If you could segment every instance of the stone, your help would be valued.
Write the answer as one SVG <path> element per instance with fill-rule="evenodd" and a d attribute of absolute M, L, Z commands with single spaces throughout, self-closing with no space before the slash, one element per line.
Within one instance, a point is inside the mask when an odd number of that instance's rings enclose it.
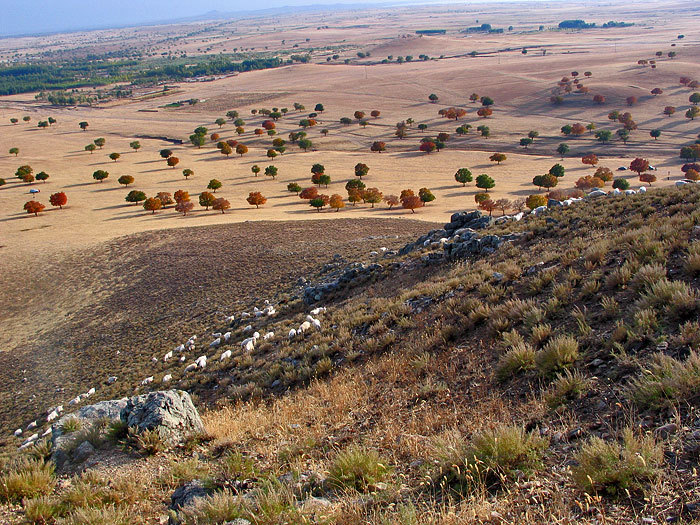
<path fill-rule="evenodd" d="M 554 207 L 563 207 L 563 205 L 561 201 L 554 199 L 549 198 L 547 203 L 547 207 L 551 208 Z"/>
<path fill-rule="evenodd" d="M 75 450 L 73 453 L 72 461 L 76 464 L 82 463 L 90 457 L 95 451 L 95 449 L 91 443 L 87 441 L 83 441 Z"/>
<path fill-rule="evenodd" d="M 586 197 L 593 198 L 597 197 L 606 196 L 607 194 L 608 193 L 602 190 L 593 190 L 586 195 Z"/>
<path fill-rule="evenodd" d="M 126 406 L 121 410 L 120 419 L 130 427 L 134 427 L 139 432 L 150 430 L 157 430 L 164 442 L 170 446 L 180 444 L 191 434 L 203 433 L 205 429 L 197 410 L 187 392 L 179 390 L 169 390 L 152 392 L 142 395 L 133 397 L 126 402 Z"/>
<path fill-rule="evenodd" d="M 251 525 L 251 522 L 247 520 L 242 518 L 239 518 L 234 520 L 225 522 L 223 525 Z"/>
<path fill-rule="evenodd" d="M 206 487 L 201 480 L 196 479 L 182 485 L 175 490 L 171 496 L 171 502 L 168 508 L 176 512 L 183 508 L 196 504 L 197 500 L 203 499 L 212 494 L 212 490 Z M 175 525 L 180 521 L 172 516 L 168 524 Z"/>
<path fill-rule="evenodd" d="M 656 428 L 655 432 L 662 437 L 665 438 L 669 437 L 671 435 L 676 433 L 679 427 L 674 423 L 669 423 L 667 424 Z"/>

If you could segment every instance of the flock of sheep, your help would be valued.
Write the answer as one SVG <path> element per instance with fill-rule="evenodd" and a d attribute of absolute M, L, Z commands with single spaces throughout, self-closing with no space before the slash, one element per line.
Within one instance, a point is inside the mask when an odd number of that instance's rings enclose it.
<path fill-rule="evenodd" d="M 297 328 L 291 328 L 288 333 L 288 340 L 304 338 L 306 333 L 312 330 L 321 331 L 322 327 L 321 321 L 313 316 L 318 316 L 326 311 L 326 307 L 319 307 L 313 309 L 303 322 Z M 255 307 L 252 312 L 242 312 L 237 318 L 233 315 L 225 317 L 224 322 L 230 327 L 237 323 L 274 316 L 277 312 L 274 306 L 266 300 L 262 309 Z M 266 341 L 272 341 L 276 334 L 270 330 L 262 335 L 254 329 L 252 324 L 248 324 L 242 330 L 242 334 L 251 334 L 240 342 L 241 350 L 251 354 L 259 340 Z M 196 351 L 197 335 L 192 335 L 186 342 L 165 353 L 162 359 L 163 364 L 173 359 L 179 354 L 178 362 L 183 363 L 187 361 L 187 354 Z M 209 353 L 217 351 L 220 346 L 231 343 L 232 331 L 228 331 L 224 333 L 216 332 L 210 335 L 214 338 L 208 346 Z M 213 356 L 205 352 L 191 363 L 186 365 L 183 370 L 183 376 L 206 368 L 208 359 Z M 22 441 L 19 450 L 27 448 L 34 444 L 41 438 L 51 436 L 53 428 L 49 426 L 40 436 L 38 430 Z M 94 386 L 86 392 L 75 397 L 68 402 L 68 407 L 74 407 L 97 392 Z M 63 405 L 50 408 L 46 413 L 46 422 L 51 423 L 58 418 L 64 410 Z M 40 424 L 38 419 L 31 422 L 25 429 L 19 428 L 13 432 L 15 437 L 20 438 L 27 432 L 37 429 Z M 219 355 L 219 361 L 223 362 L 231 358 L 233 354 L 231 349 L 226 349 Z M 139 386 L 147 386 L 155 382 L 155 378 L 152 374 L 141 381 Z M 166 373 L 161 380 L 161 384 L 166 384 L 173 380 L 173 373 Z M 107 380 L 108 385 L 117 382 L 117 376 L 110 376 Z M 160 359 L 153 357 L 152 362 L 157 363 Z"/>

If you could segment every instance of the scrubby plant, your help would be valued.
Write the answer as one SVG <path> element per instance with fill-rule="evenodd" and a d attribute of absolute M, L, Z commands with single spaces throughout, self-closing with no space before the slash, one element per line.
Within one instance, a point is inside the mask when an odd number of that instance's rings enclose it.
<path fill-rule="evenodd" d="M 657 409 L 666 407 L 683 401 L 695 395 L 700 387 L 700 356 L 693 350 L 684 361 L 680 361 L 664 354 L 656 354 L 651 361 L 645 366 L 640 375 L 630 382 L 629 397 L 642 409 L 652 408 Z"/>
<path fill-rule="evenodd" d="M 545 345 L 543 349 L 537 352 L 535 357 L 535 361 L 537 368 L 542 375 L 550 375 L 571 365 L 578 359 L 579 353 L 578 342 L 572 336 L 562 335 L 552 339 Z"/>
<path fill-rule="evenodd" d="M 522 342 L 512 346 L 500 359 L 496 367 L 496 379 L 500 381 L 504 381 L 519 373 L 535 368 L 535 351 L 533 347 L 526 343 Z"/>
<path fill-rule="evenodd" d="M 53 464 L 35 460 L 28 460 L 24 459 L 17 461 L 15 465 L 9 469 L 0 476 L 0 501 L 5 502 L 19 502 L 26 498 L 33 498 L 48 494 L 52 491 L 56 481 L 54 475 L 54 471 Z"/>
<path fill-rule="evenodd" d="M 580 371 L 576 370 L 572 371 L 566 369 L 562 374 L 558 374 L 555 378 L 551 387 L 545 396 L 545 400 L 550 408 L 556 408 L 572 400 L 578 399 L 590 388 L 590 380 L 583 375 Z"/>
<path fill-rule="evenodd" d="M 451 490 L 461 494 L 480 488 L 497 488 L 506 481 L 523 475 L 528 476 L 540 467 L 543 454 L 548 445 L 547 441 L 534 433 L 529 433 L 519 426 L 500 425 L 494 428 L 475 435 L 470 444 L 461 441 L 451 446 L 438 446 L 439 462 L 440 467 L 435 482 L 442 490 Z"/>
<path fill-rule="evenodd" d="M 594 437 L 584 444 L 576 457 L 578 464 L 572 471 L 574 481 L 581 489 L 590 494 L 599 494 L 614 496 L 643 490 L 646 483 L 655 479 L 660 475 L 663 458 L 663 451 L 652 436 L 638 436 L 628 427 L 623 431 L 621 443 L 607 442 L 598 437 Z"/>
<path fill-rule="evenodd" d="M 328 479 L 331 485 L 338 489 L 349 489 L 364 493 L 377 483 L 382 482 L 388 477 L 390 471 L 381 459 L 377 452 L 356 447 L 353 447 L 339 453 L 335 458 L 330 466 Z"/>

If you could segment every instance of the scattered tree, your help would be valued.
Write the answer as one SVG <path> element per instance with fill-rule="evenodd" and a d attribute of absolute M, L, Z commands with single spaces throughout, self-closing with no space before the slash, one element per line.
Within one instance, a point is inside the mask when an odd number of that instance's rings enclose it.
<path fill-rule="evenodd" d="M 313 187 L 306 188 L 304 189 L 298 194 L 300 198 L 306 200 L 310 200 L 317 197 L 319 195 L 318 190 L 316 187 L 312 186 Z"/>
<path fill-rule="evenodd" d="M 97 148 L 95 145 L 96 144 L 89 143 L 91 144 L 86 145 L 84 149 L 92 154 Z"/>
<path fill-rule="evenodd" d="M 142 201 L 145 201 L 147 197 L 145 193 L 141 191 L 135 190 L 131 190 L 125 198 L 126 201 L 132 203 L 137 204 Z"/>
<path fill-rule="evenodd" d="M 9 154 L 13 154 L 17 157 L 19 152 L 19 148 L 15 147 L 13 147 L 9 149 Z"/>
<path fill-rule="evenodd" d="M 265 168 L 265 175 L 273 178 L 273 180 L 275 179 L 278 173 L 278 169 L 275 165 L 270 165 Z"/>
<path fill-rule="evenodd" d="M 296 193 L 297 197 L 302 189 L 301 187 L 298 183 L 292 182 L 287 185 L 287 188 L 290 193 L 291 192 Z"/>
<path fill-rule="evenodd" d="M 230 202 L 227 200 L 223 198 L 219 198 L 214 201 L 212 205 L 212 209 L 219 211 L 223 214 L 224 214 L 225 210 L 229 209 L 230 207 Z"/>
<path fill-rule="evenodd" d="M 202 192 L 199 196 L 199 202 L 200 206 L 204 207 L 208 211 L 209 207 L 213 205 L 216 200 L 216 198 L 213 193 L 207 192 Z"/>
<path fill-rule="evenodd" d="M 613 180 L 613 172 L 609 168 L 605 167 L 598 167 L 594 175 L 594 176 L 600 179 L 604 182 L 608 182 Z"/>
<path fill-rule="evenodd" d="M 383 198 L 383 194 L 376 188 L 367 188 L 362 195 L 364 201 L 371 204 L 372 209 L 376 203 L 382 202 Z"/>
<path fill-rule="evenodd" d="M 161 209 L 162 205 L 161 201 L 158 198 L 152 197 L 146 199 L 143 204 L 144 209 L 153 213 L 151 214 L 155 214 L 155 211 Z"/>
<path fill-rule="evenodd" d="M 132 148 L 135 152 L 139 150 L 141 147 L 141 145 L 139 141 L 133 141 L 131 142 L 130 143 L 130 148 Z"/>
<path fill-rule="evenodd" d="M 492 217 L 492 213 L 497 207 L 494 201 L 489 198 L 485 200 L 484 200 L 478 204 L 478 207 L 484 211 L 488 211 L 490 217 L 491 215 Z"/>
<path fill-rule="evenodd" d="M 183 190 L 177 190 L 174 194 L 173 196 L 176 203 L 178 203 L 190 201 L 190 197 L 188 192 Z"/>
<path fill-rule="evenodd" d="M 693 120 L 698 116 L 700 115 L 700 109 L 696 106 L 692 106 L 686 111 L 685 116 L 687 118 Z"/>
<path fill-rule="evenodd" d="M 343 200 L 341 195 L 337 194 L 332 194 L 329 201 L 329 206 L 335 209 L 337 213 L 340 209 L 345 207 L 345 204 Z"/>
<path fill-rule="evenodd" d="M 106 139 L 102 138 L 98 138 L 93 141 L 95 145 L 102 149 L 103 147 L 106 143 Z"/>
<path fill-rule="evenodd" d="M 312 144 L 311 140 L 304 138 L 298 141 L 298 143 L 299 147 L 305 151 L 307 151 L 312 148 Z"/>
<path fill-rule="evenodd" d="M 109 176 L 108 172 L 104 170 L 98 170 L 93 173 L 93 177 L 96 181 L 101 182 Z"/>
<path fill-rule="evenodd" d="M 250 192 L 246 200 L 251 205 L 255 205 L 257 210 L 260 205 L 264 205 L 268 200 L 259 192 Z"/>
<path fill-rule="evenodd" d="M 500 153 L 495 153 L 488 158 L 493 162 L 497 162 L 498 166 L 499 164 L 507 159 L 507 155 Z"/>
<path fill-rule="evenodd" d="M 563 159 L 565 155 L 569 152 L 570 148 L 567 144 L 561 143 L 557 148 L 556 152 L 560 155 L 562 159 Z"/>
<path fill-rule="evenodd" d="M 80 127 L 82 131 L 86 131 L 89 125 L 88 122 L 84 121 L 83 121 L 79 123 L 79 127 Z"/>
<path fill-rule="evenodd" d="M 427 188 L 421 188 L 418 193 L 419 197 L 424 204 L 426 204 L 435 200 L 435 195 Z"/>
<path fill-rule="evenodd" d="M 671 116 L 676 112 L 676 108 L 672 106 L 666 106 L 664 109 L 664 114 L 670 117 Z"/>
<path fill-rule="evenodd" d="M 178 157 L 170 156 L 166 161 L 167 165 L 172 168 L 174 169 L 179 162 L 179 158 Z"/>
<path fill-rule="evenodd" d="M 636 158 L 630 163 L 629 170 L 636 172 L 639 176 L 643 172 L 647 171 L 649 168 L 649 164 L 648 160 L 641 158 Z"/>
<path fill-rule="evenodd" d="M 437 95 L 435 94 L 430 94 L 428 98 L 429 99 L 431 103 L 436 103 L 438 100 L 439 99 Z"/>
<path fill-rule="evenodd" d="M 616 178 L 613 182 L 612 186 L 614 189 L 618 189 L 622 191 L 629 189 L 630 185 L 628 181 L 626 179 L 622 178 Z"/>
<path fill-rule="evenodd" d="M 565 169 L 563 165 L 557 163 L 550 168 L 548 173 L 553 175 L 558 178 L 563 177 L 565 173 Z"/>
<path fill-rule="evenodd" d="M 65 206 L 67 202 L 67 195 L 63 192 L 56 192 L 58 193 L 50 194 L 49 201 L 52 206 L 58 206 L 60 210 L 64 204 Z"/>
<path fill-rule="evenodd" d="M 455 174 L 455 181 L 462 183 L 463 187 L 469 182 L 472 182 L 473 179 L 471 171 L 467 168 L 459 168 Z"/>
<path fill-rule="evenodd" d="M 525 203 L 528 208 L 532 210 L 539 207 L 547 205 L 547 199 L 544 195 L 534 194 L 527 197 Z"/>
<path fill-rule="evenodd" d="M 241 157 L 245 154 L 248 153 L 248 147 L 245 145 L 240 143 L 236 145 L 236 150 L 235 148 L 236 153 L 240 155 Z"/>
<path fill-rule="evenodd" d="M 315 207 L 319 213 L 322 208 L 328 205 L 331 199 L 326 195 L 321 194 L 313 198 L 309 201 L 310 206 Z"/>
<path fill-rule="evenodd" d="M 495 181 L 491 177 L 486 174 L 483 174 L 476 177 L 476 187 L 483 189 L 488 193 L 488 189 L 495 187 Z"/>
<path fill-rule="evenodd" d="M 598 94 L 593 97 L 593 100 L 596 104 L 601 105 L 605 104 L 606 100 L 604 96 L 599 94 Z"/>
<path fill-rule="evenodd" d="M 114 152 L 109 154 L 109 158 L 115 162 L 119 159 L 121 155 L 118 153 Z"/>
<path fill-rule="evenodd" d="M 384 197 L 384 200 L 389 207 L 391 210 L 394 206 L 398 206 L 400 202 L 398 197 L 395 195 L 388 195 Z"/>
<path fill-rule="evenodd" d="M 657 179 L 656 176 L 652 173 L 643 173 L 639 175 L 639 181 L 643 183 L 648 183 L 650 187 Z"/>
<path fill-rule="evenodd" d="M 609 130 L 600 130 L 595 133 L 595 138 L 602 143 L 606 143 L 610 141 L 612 137 L 612 132 Z"/>
<path fill-rule="evenodd" d="M 127 187 L 134 182 L 134 177 L 129 175 L 123 175 L 118 178 L 118 183 Z"/>
<path fill-rule="evenodd" d="M 194 209 L 194 204 L 189 200 L 184 200 L 186 201 L 181 201 L 176 203 L 175 209 L 178 213 L 182 213 L 184 217 L 185 216 Z"/>
<path fill-rule="evenodd" d="M 29 214 L 33 214 L 36 216 L 44 210 L 45 206 L 39 202 L 31 200 L 25 203 L 24 210 Z"/>
<path fill-rule="evenodd" d="M 410 209 L 412 213 L 415 213 L 415 210 L 423 206 L 424 204 L 422 200 L 418 196 L 414 195 L 409 195 L 400 201 L 404 209 Z"/>
<path fill-rule="evenodd" d="M 362 177 L 367 175 L 369 171 L 369 167 L 366 164 L 362 163 L 357 163 L 354 168 L 354 170 L 355 176 L 359 177 L 361 179 Z"/>
<path fill-rule="evenodd" d="M 575 185 L 577 189 L 585 190 L 593 188 L 602 188 L 604 185 L 604 181 L 594 176 L 590 176 L 581 177 L 576 181 Z"/>
<path fill-rule="evenodd" d="M 594 166 L 598 163 L 598 157 L 594 154 L 589 154 L 582 157 L 582 163 L 587 165 Z"/>
<path fill-rule="evenodd" d="M 380 153 L 386 150 L 386 143 L 382 141 L 375 141 L 371 146 L 370 150 L 373 152 L 378 152 Z"/>

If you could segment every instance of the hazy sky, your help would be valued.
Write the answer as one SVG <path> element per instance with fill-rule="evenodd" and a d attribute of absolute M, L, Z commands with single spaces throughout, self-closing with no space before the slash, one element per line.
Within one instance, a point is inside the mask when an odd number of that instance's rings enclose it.
<path fill-rule="evenodd" d="M 200 15 L 215 10 L 222 12 L 234 12 L 242 10 L 258 10 L 273 7 L 316 4 L 371 3 L 366 0 L 257 0 L 253 2 L 240 0 L 45 0 L 0 0 L 0 35 L 39 33 L 88 28 L 111 27 L 160 21 Z"/>

